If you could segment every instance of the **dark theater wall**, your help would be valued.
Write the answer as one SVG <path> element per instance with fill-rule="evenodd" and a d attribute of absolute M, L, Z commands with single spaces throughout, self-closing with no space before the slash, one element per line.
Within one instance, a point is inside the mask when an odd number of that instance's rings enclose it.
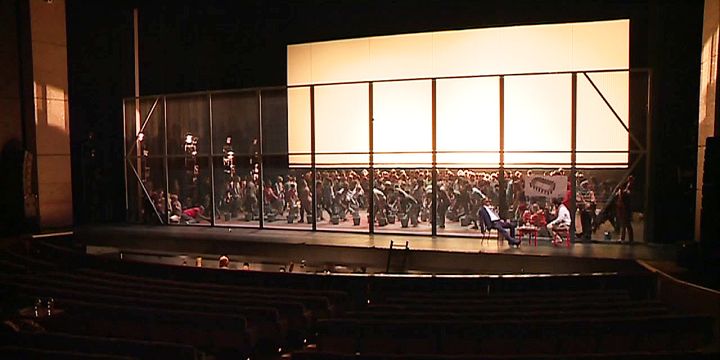
<path fill-rule="evenodd" d="M 96 132 L 107 162 L 103 169 L 103 199 L 89 199 L 76 190 L 75 203 L 80 223 L 91 220 L 89 214 L 96 214 L 96 220 L 122 220 L 123 216 L 121 141 L 122 135 L 121 98 L 133 95 L 132 26 L 131 8 L 140 8 L 140 78 L 142 95 L 261 86 L 284 85 L 286 81 L 286 44 L 367 36 L 482 27 L 631 18 L 631 67 L 651 67 L 654 72 L 654 101 L 652 143 L 651 210 L 655 217 L 648 238 L 658 242 L 674 242 L 692 237 L 694 198 L 693 193 L 697 115 L 703 2 L 699 0 L 685 1 L 657 0 L 572 0 L 550 1 L 520 0 L 503 1 L 443 0 L 414 1 L 410 0 L 240 1 L 201 0 L 149 1 L 111 0 L 102 2 L 74 1 L 68 3 L 68 31 L 74 178 L 78 190 L 88 181 L 87 171 L 81 171 L 81 150 L 89 131 Z M 107 208 L 101 217 L 87 208 L 88 200 Z M 636 123 L 632 132 L 644 136 L 644 124 Z"/>

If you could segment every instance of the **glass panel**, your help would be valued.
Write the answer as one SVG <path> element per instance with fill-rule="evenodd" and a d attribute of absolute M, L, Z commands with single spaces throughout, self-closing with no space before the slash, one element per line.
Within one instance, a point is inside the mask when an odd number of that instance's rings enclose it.
<path fill-rule="evenodd" d="M 137 114 L 137 120 L 136 122 L 135 103 L 135 99 L 125 99 L 123 103 L 124 107 L 124 131 L 125 137 L 124 141 L 125 149 L 127 152 L 131 151 L 132 147 L 135 142 L 137 133 L 137 128 L 136 123 L 140 122 L 139 118 L 139 114 Z M 134 150 L 129 156 L 136 156 L 137 154 Z M 123 154 L 124 157 L 127 154 Z"/>
<path fill-rule="evenodd" d="M 139 157 L 130 159 L 131 163 L 127 168 L 128 174 L 129 216 L 131 222 L 137 222 L 151 224 L 165 223 L 167 218 L 166 207 L 167 202 L 165 194 L 166 179 L 164 169 L 164 162 L 162 157 Z"/>
<path fill-rule="evenodd" d="M 194 224 L 209 225 L 211 214 L 211 187 L 209 162 L 207 156 L 193 156 L 189 154 L 185 156 L 175 156 L 168 158 L 170 206 L 170 224 Z"/>
<path fill-rule="evenodd" d="M 142 98 L 137 101 L 140 111 L 136 114 L 136 100 L 130 99 L 125 101 L 125 109 L 126 145 L 131 157 L 150 156 L 159 156 L 164 155 L 165 151 L 164 144 L 164 112 L 163 99 L 158 97 L 151 98 Z"/>
<path fill-rule="evenodd" d="M 571 77 L 568 73 L 561 75 L 513 76 L 505 77 L 505 164 L 531 167 L 557 164 L 569 166 L 570 162 L 571 132 Z"/>
<path fill-rule="evenodd" d="M 401 232 L 421 234 L 430 234 L 431 230 L 430 214 L 431 196 L 427 188 L 431 181 L 431 170 L 414 168 L 396 168 L 391 169 L 375 169 L 374 200 L 375 210 L 375 232 Z"/>
<path fill-rule="evenodd" d="M 288 152 L 289 137 L 290 133 L 288 127 L 289 122 L 288 117 L 288 90 L 284 89 L 279 89 L 275 90 L 261 90 L 261 97 L 263 149 L 264 156 L 273 155 L 280 155 L 287 156 Z M 307 148 L 305 149 L 309 154 L 309 116 L 308 114 L 306 127 L 307 129 Z M 301 118 L 305 121 L 305 116 Z"/>
<path fill-rule="evenodd" d="M 629 76 L 627 72 L 612 72 L 610 73 L 600 73 L 578 74 L 577 87 L 577 151 L 578 149 L 577 160 L 579 166 L 602 167 L 614 167 L 621 166 L 626 167 L 628 163 L 629 134 L 626 128 L 630 126 L 629 107 Z"/>
<path fill-rule="evenodd" d="M 131 165 L 133 159 L 131 159 L 130 163 L 125 162 L 127 178 L 127 220 L 131 223 L 143 223 L 145 218 L 144 213 L 144 202 L 143 200 L 145 197 L 140 186 L 140 184 L 132 169 L 138 165 L 135 164 Z"/>
<path fill-rule="evenodd" d="M 303 229 L 308 230 L 312 228 L 312 175 L 309 168 L 289 168 L 287 164 L 287 156 L 264 157 L 264 166 L 263 171 L 265 187 L 263 196 L 265 217 L 264 228 Z"/>
<path fill-rule="evenodd" d="M 369 232 L 369 216 L 368 212 L 370 188 L 368 169 L 362 168 L 344 169 L 319 169 L 316 176 L 317 210 L 318 217 L 317 224 L 318 229 Z"/>
<path fill-rule="evenodd" d="M 261 91 L 263 146 L 263 181 L 268 183 L 273 191 L 267 194 L 268 202 L 263 204 L 266 217 L 263 227 L 270 228 L 292 228 L 311 229 L 313 220 L 312 203 L 313 190 L 311 173 L 309 167 L 310 155 L 292 156 L 293 160 L 301 163 L 306 162 L 307 166 L 291 164 L 291 158 L 288 154 L 288 146 L 292 143 L 295 148 L 309 154 L 310 150 L 309 87 L 303 90 L 266 90 Z M 290 106 L 294 106 L 294 121 L 302 122 L 299 127 L 293 127 L 292 133 L 289 128 L 288 110 Z M 289 102 L 288 91 L 292 93 L 293 101 Z M 296 137 L 291 141 L 290 136 Z M 275 201 L 274 197 L 280 198 Z"/>
<path fill-rule="evenodd" d="M 432 147 L 431 81 L 422 80 L 420 81 L 410 81 L 379 83 L 373 84 L 373 110 L 374 162 L 379 167 L 386 167 L 413 166 L 417 167 L 430 166 L 432 159 L 431 153 Z"/>
<path fill-rule="evenodd" d="M 553 236 L 546 225 L 556 220 L 559 212 L 558 206 L 553 203 L 554 198 L 569 207 L 569 170 L 541 168 L 530 168 L 532 169 L 522 168 L 506 169 L 506 187 L 504 193 L 506 197 L 507 211 L 504 215 L 517 225 L 516 232 L 517 237 L 524 241 L 534 240 L 538 239 L 539 243 L 548 242 Z M 572 216 L 565 218 L 572 220 Z"/>
<path fill-rule="evenodd" d="M 259 152 L 259 105 L 257 92 L 253 91 L 211 94 L 212 108 L 213 154 L 219 156 L 231 151 L 235 154 L 254 154 Z"/>
<path fill-rule="evenodd" d="M 209 102 L 208 95 L 192 95 L 194 96 L 166 97 L 166 107 L 168 131 L 168 154 L 173 155 L 190 155 L 193 151 L 198 155 L 204 155 L 209 154 L 210 147 L 209 112 Z"/>
<path fill-rule="evenodd" d="M 480 169 L 476 168 L 470 169 L 465 168 L 461 169 L 454 168 L 452 169 L 442 169 L 438 170 L 437 208 L 438 222 L 437 226 L 439 235 L 454 235 L 483 236 L 482 225 L 478 216 L 478 212 L 483 203 L 485 197 L 489 198 L 496 207 L 498 203 L 498 194 L 499 190 L 497 177 L 498 173 L 497 169 Z"/>
<path fill-rule="evenodd" d="M 253 157 L 245 154 L 227 154 L 226 156 L 213 156 L 215 186 L 215 219 L 216 225 L 225 225 L 251 227 L 259 227 L 259 209 L 260 191 L 257 168 L 251 164 Z"/>
<path fill-rule="evenodd" d="M 317 167 L 367 167 L 369 163 L 369 101 L 368 84 L 320 86 L 315 87 L 315 139 L 316 161 Z"/>
<path fill-rule="evenodd" d="M 633 174 L 631 180 L 626 169 L 584 169 L 577 174 L 578 188 L 578 233 L 583 232 L 586 240 L 615 242 L 623 240 L 627 242 L 631 241 L 640 242 L 644 241 L 644 192 L 641 184 Z M 588 227 L 591 231 L 585 231 Z"/>
<path fill-rule="evenodd" d="M 437 161 L 440 167 L 476 166 L 497 167 L 499 163 L 499 79 L 496 77 L 484 78 L 437 80 L 437 148 L 438 152 Z"/>
<path fill-rule="evenodd" d="M 301 88 L 294 88 L 288 89 L 288 96 L 287 101 L 288 105 L 287 128 L 289 159 L 291 166 L 310 166 L 311 160 L 309 155 L 311 148 L 310 89 L 308 86 Z"/>

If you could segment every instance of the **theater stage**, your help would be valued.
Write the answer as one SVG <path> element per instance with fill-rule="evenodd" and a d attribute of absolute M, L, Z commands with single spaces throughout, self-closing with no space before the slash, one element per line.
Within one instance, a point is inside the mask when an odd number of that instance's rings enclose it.
<path fill-rule="evenodd" d="M 454 274 L 555 274 L 640 271 L 644 268 L 635 260 L 673 261 L 675 257 L 675 247 L 671 245 L 633 244 L 574 243 L 570 246 L 552 246 L 547 240 L 539 239 L 537 247 L 525 240 L 519 248 L 511 248 L 504 242 L 498 243 L 495 238 L 487 239 L 460 237 L 439 237 L 387 234 L 363 234 L 317 231 L 304 231 L 192 226 L 107 225 L 82 227 L 75 230 L 75 239 L 88 246 L 109 248 L 128 253 L 151 255 L 170 263 L 197 256 L 213 259 L 220 254 L 228 254 L 234 262 L 261 261 L 269 264 L 308 263 L 308 269 L 343 269 L 347 272 L 385 272 L 390 254 L 390 272 Z M 391 240 L 398 250 L 388 251 Z M 407 241 L 409 250 L 403 250 Z"/>

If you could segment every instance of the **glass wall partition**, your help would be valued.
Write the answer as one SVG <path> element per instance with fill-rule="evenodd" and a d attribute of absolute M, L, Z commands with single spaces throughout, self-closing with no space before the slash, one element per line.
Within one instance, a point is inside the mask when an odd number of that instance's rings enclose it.
<path fill-rule="evenodd" d="M 128 135 L 125 139 L 127 181 L 129 185 L 128 194 L 128 220 L 132 222 L 161 223 L 167 223 L 166 171 L 164 164 L 165 154 L 165 139 L 164 104 L 163 98 L 159 97 L 133 100 L 125 100 L 125 128 Z"/>
<path fill-rule="evenodd" d="M 375 168 L 375 184 L 373 190 L 376 224 L 375 233 L 396 232 L 430 235 L 432 230 L 432 222 L 428 213 L 431 205 L 431 196 L 427 196 L 427 185 L 431 185 L 433 156 L 433 80 L 415 80 L 411 81 L 377 82 L 373 84 L 373 127 L 373 164 Z"/>
<path fill-rule="evenodd" d="M 215 204 L 216 224 L 234 226 L 259 227 L 262 185 L 259 179 L 260 169 L 260 131 L 260 107 L 258 91 L 241 91 L 210 94 L 212 120 L 214 196 Z"/>
<path fill-rule="evenodd" d="M 165 109 L 167 128 L 167 165 L 168 169 L 169 219 L 169 224 L 198 225 L 210 225 L 213 220 L 214 211 L 213 204 L 211 151 L 210 112 L 209 96 L 205 94 L 199 95 L 175 96 L 165 98 Z"/>
<path fill-rule="evenodd" d="M 313 224 L 313 177 L 311 169 L 310 128 L 310 88 L 290 89 L 281 88 L 260 90 L 262 145 L 262 170 L 264 182 L 271 186 L 265 188 L 264 211 L 266 215 L 263 228 L 312 230 Z M 292 128 L 292 135 L 299 140 L 291 145 L 293 153 L 289 152 L 289 136 Z M 295 109 L 291 116 L 288 112 L 289 108 Z M 290 165 L 291 158 L 295 164 Z"/>
<path fill-rule="evenodd" d="M 557 218 L 561 203 L 570 210 L 570 237 L 585 241 L 643 241 L 645 224 L 646 140 L 649 108 L 648 71 L 614 70 L 348 82 L 141 98 L 124 100 L 125 116 L 128 220 L 138 222 L 360 232 L 487 237 L 479 221 L 480 206 L 491 206 L 503 217 L 526 230 L 535 227 L 541 240 L 553 237 L 545 226 Z"/>

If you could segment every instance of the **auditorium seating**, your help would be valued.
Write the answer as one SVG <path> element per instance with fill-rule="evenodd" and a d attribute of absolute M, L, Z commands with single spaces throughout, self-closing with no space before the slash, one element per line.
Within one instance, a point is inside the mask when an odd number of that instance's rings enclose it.
<path fill-rule="evenodd" d="M 705 359 L 716 354 L 715 318 L 704 315 L 680 313 L 655 299 L 653 274 L 645 273 L 571 275 L 546 277 L 518 276 L 488 277 L 466 276 L 353 276 L 205 269 L 134 262 L 91 256 L 60 242 L 36 241 L 29 246 L 15 246 L 0 250 L 0 307 L 4 318 L 19 325 L 20 331 L 3 328 L 4 340 L 0 342 L 0 358 L 163 359 L 279 359 L 282 353 L 289 353 L 292 359 L 551 359 Z M 27 313 L 38 298 L 43 302 L 53 297 L 56 310 L 52 316 L 28 317 Z M 22 329 L 23 321 L 32 321 L 35 330 Z"/>
<path fill-rule="evenodd" d="M 186 345 L 153 341 L 144 341 L 105 337 L 75 335 L 57 332 L 51 333 L 16 333 L 5 336 L 3 346 L 11 345 L 17 347 L 49 351 L 66 351 L 71 352 L 80 349 L 89 353 L 99 353 L 108 355 L 141 358 L 195 360 L 200 358 L 198 351 L 194 347 Z"/>

